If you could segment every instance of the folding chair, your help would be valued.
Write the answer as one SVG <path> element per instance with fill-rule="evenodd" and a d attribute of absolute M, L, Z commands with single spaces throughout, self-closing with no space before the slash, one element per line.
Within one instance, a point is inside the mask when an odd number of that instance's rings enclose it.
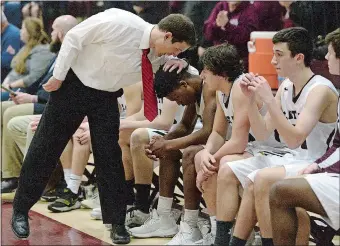
<path fill-rule="evenodd" d="M 309 240 L 310 241 L 316 244 L 316 246 L 334 246 L 333 242 L 332 241 L 335 235 L 336 236 L 340 236 L 340 229 L 336 231 L 326 222 L 322 219 L 314 216 L 310 216 L 311 230 L 311 236 Z"/>

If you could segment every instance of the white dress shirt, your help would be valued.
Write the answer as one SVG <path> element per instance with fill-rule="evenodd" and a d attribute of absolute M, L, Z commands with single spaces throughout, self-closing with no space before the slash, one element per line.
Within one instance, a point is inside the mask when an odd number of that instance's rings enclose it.
<path fill-rule="evenodd" d="M 58 80 L 64 80 L 70 68 L 71 68 L 85 86 L 100 90 L 109 91 L 115 91 L 127 86 L 138 82 L 142 80 L 141 73 L 141 65 L 142 49 L 149 49 L 150 33 L 154 26 L 146 22 L 138 16 L 123 10 L 112 8 L 88 18 L 70 30 L 66 35 L 61 46 L 54 70 L 53 75 Z M 154 73 L 158 70 L 159 66 L 167 61 L 170 57 L 157 57 L 152 48 L 148 56 L 153 68 Z M 193 74 L 198 74 L 197 70 L 190 67 L 189 71 Z"/>

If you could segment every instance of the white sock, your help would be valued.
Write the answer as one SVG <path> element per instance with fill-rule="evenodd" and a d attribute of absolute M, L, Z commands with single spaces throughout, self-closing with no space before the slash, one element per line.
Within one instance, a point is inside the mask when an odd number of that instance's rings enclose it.
<path fill-rule="evenodd" d="M 197 226 L 199 211 L 200 210 L 193 210 L 185 209 L 184 216 L 184 222 L 185 222 L 192 228 L 196 228 Z"/>
<path fill-rule="evenodd" d="M 211 229 L 211 233 L 214 235 L 216 235 L 217 225 L 216 220 L 216 216 L 210 216 Z"/>
<path fill-rule="evenodd" d="M 68 185 L 70 181 L 71 169 L 63 169 L 64 174 L 64 178 L 65 180 L 67 185 Z"/>
<path fill-rule="evenodd" d="M 159 196 L 158 206 L 157 207 L 157 211 L 159 215 L 170 215 L 171 210 L 173 201 L 173 198 L 171 198 Z"/>
<path fill-rule="evenodd" d="M 70 181 L 67 187 L 68 188 L 75 194 L 78 194 L 78 192 L 81 182 L 81 178 L 83 177 L 73 174 L 71 174 L 70 177 Z"/>

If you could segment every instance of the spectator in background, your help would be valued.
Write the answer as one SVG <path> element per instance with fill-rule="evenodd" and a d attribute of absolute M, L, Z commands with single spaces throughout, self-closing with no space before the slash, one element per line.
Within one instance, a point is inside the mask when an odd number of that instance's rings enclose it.
<path fill-rule="evenodd" d="M 170 11 L 170 13 L 182 13 L 184 8 L 185 2 L 187 1 L 169 1 L 169 4 L 168 4 Z"/>
<path fill-rule="evenodd" d="M 33 2 L 31 2 L 27 3 L 22 9 L 22 13 L 23 19 L 25 19 L 29 17 L 33 17 L 37 18 L 42 19 L 42 8 L 40 4 L 40 3 L 31 1 Z"/>
<path fill-rule="evenodd" d="M 1 1 L 1 2 L 5 16 L 6 15 L 8 22 L 19 28 L 21 27 L 22 21 L 22 15 L 21 11 L 23 4 L 23 2 L 21 1 Z"/>
<path fill-rule="evenodd" d="M 291 7 L 290 7 L 293 2 L 294 1 L 279 1 L 279 4 L 283 7 L 284 7 L 286 11 L 282 17 L 283 27 L 284 28 L 294 27 L 295 26 L 293 22 L 290 18 Z"/>
<path fill-rule="evenodd" d="M 137 15 L 139 16 L 147 22 L 154 24 L 158 23 L 160 20 L 169 14 L 169 5 L 167 1 L 133 1 L 132 4 L 133 4 L 133 8 Z"/>
<path fill-rule="evenodd" d="M 49 49 L 49 38 L 43 29 L 43 25 L 41 20 L 34 17 L 28 17 L 23 22 L 20 37 L 25 44 L 13 59 L 11 65 L 12 69 L 3 82 L 4 86 L 10 89 L 16 90 L 20 88 L 24 89 L 30 87 L 36 80 L 42 76 L 54 55 Z M 5 101 L 9 99 L 9 94 L 6 92 L 2 92 L 1 100 Z"/>
<path fill-rule="evenodd" d="M 1 19 L 1 83 L 6 76 L 7 76 L 11 69 L 10 65 L 13 58 L 17 53 L 20 49 L 23 44 L 20 39 L 20 31 L 17 27 L 12 24 L 8 22 L 4 12 L 2 12 Z"/>
<path fill-rule="evenodd" d="M 285 11 L 285 8 L 277 1 L 256 1 L 252 4 L 257 12 L 257 13 L 259 20 L 259 31 L 278 31 L 282 29 L 283 25 L 282 21 L 282 17 Z"/>
<path fill-rule="evenodd" d="M 18 92 L 17 96 L 13 97 L 13 101 L 2 102 L 1 107 L 2 117 L 2 140 L 3 140 L 1 161 L 2 165 L 3 177 L 4 179 L 1 184 L 1 193 L 8 193 L 16 189 L 23 159 L 23 154 L 25 146 L 25 140 L 26 136 L 25 131 L 29 123 L 35 115 L 43 113 L 46 104 L 49 98 L 49 93 L 44 90 L 43 86 L 50 78 L 53 74 L 54 65 L 54 59 L 52 58 L 45 73 L 34 83 L 32 87 L 36 88 L 32 94 Z M 68 31 L 78 23 L 76 19 L 72 16 L 59 16 L 53 23 L 52 41 L 50 45 L 50 50 L 56 53 L 58 53 L 65 36 Z M 20 139 L 17 143 L 14 139 L 11 132 L 19 130 L 20 128 Z M 9 123 L 13 118 L 17 118 L 20 117 L 14 127 L 13 123 Z"/>
<path fill-rule="evenodd" d="M 247 72 L 248 68 L 248 55 L 247 42 L 249 41 L 251 32 L 258 30 L 259 23 L 256 11 L 253 5 L 252 5 L 247 1 L 242 2 L 238 1 L 223 1 L 216 4 L 209 17 L 204 24 L 204 35 L 207 40 L 211 41 L 215 45 L 227 42 L 235 46 L 244 62 L 245 67 Z"/>
<path fill-rule="evenodd" d="M 181 54 L 180 55 L 181 57 L 188 58 L 190 64 L 195 67 L 200 71 L 203 69 L 199 62 L 199 58 L 203 53 L 206 49 L 214 44 L 210 41 L 206 40 L 203 34 L 203 30 L 204 22 L 209 16 L 215 5 L 219 2 L 215 1 L 187 1 L 185 3 L 183 13 L 193 21 L 197 35 L 198 41 L 197 40 L 198 45 L 191 49 L 189 49 Z"/>

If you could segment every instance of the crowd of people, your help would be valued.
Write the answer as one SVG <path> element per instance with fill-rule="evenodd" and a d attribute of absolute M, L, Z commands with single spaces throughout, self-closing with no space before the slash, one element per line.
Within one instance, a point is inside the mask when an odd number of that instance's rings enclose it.
<path fill-rule="evenodd" d="M 340 146 L 339 123 L 340 29 L 333 28 L 325 37 L 317 28 L 313 30 L 298 18 L 300 3 L 294 2 L 224 2 L 164 2 L 160 11 L 156 2 L 130 2 L 118 7 L 125 9 L 112 8 L 81 21 L 72 15 L 60 15 L 52 23 L 50 37 L 43 17 L 44 13 L 41 3 L 29 2 L 21 9 L 21 29 L 10 23 L 3 8 L 1 22 L 2 51 L 1 84 L 2 197 L 10 194 L 15 195 L 12 228 L 18 238 L 29 237 L 27 212 L 39 198 L 49 202 L 47 209 L 53 212 L 67 212 L 82 208 L 91 209 L 91 217 L 102 220 L 111 232 L 113 243 L 130 243 L 130 235 L 136 238 L 164 237 L 172 238 L 167 245 L 246 245 L 257 226 L 260 231 L 262 245 L 308 245 L 310 230 L 308 212 L 319 214 L 335 231 L 340 228 L 339 200 Z M 248 43 L 252 31 L 277 31 L 273 38 L 273 57 L 271 61 L 278 75 L 284 79 L 275 94 L 263 74 L 248 72 Z M 96 169 L 96 183 L 90 186 L 83 186 L 83 174 L 92 152 Z M 184 202 L 182 212 L 174 207 L 175 186 L 183 173 Z M 159 167 L 159 194 L 156 207 L 150 195 L 155 167 Z M 204 230 L 200 223 L 200 203 L 204 201 L 210 218 L 207 222 L 209 230 Z M 53 185 L 50 177 L 56 166 L 64 173 Z M 321 70 L 319 60 L 325 65 Z M 171 12 L 184 13 L 167 15 Z"/>

